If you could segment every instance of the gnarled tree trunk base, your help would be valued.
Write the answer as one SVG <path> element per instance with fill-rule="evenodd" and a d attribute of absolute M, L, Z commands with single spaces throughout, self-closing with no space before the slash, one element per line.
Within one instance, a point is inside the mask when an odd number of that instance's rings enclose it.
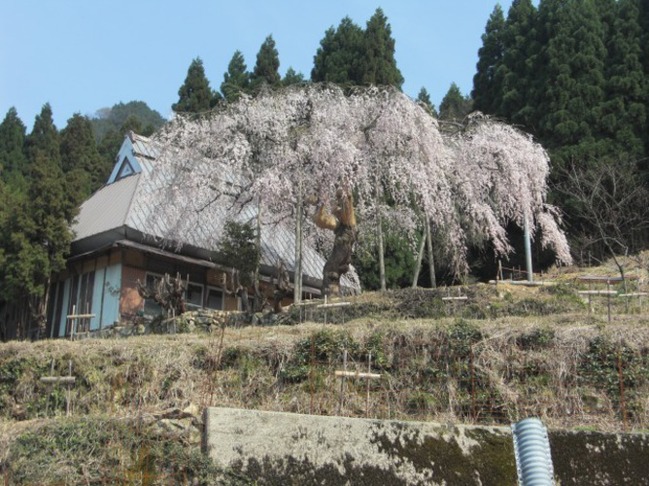
<path fill-rule="evenodd" d="M 357 234 L 355 227 L 340 224 L 335 231 L 335 240 L 332 252 L 325 264 L 323 271 L 323 279 L 322 292 L 324 296 L 340 295 L 340 280 L 342 276 L 349 271 L 354 243 L 356 242 Z"/>

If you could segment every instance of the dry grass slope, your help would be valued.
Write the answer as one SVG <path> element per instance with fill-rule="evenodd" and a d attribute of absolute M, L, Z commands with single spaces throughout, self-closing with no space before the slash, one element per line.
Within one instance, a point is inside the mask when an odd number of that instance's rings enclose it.
<path fill-rule="evenodd" d="M 13 342 L 0 344 L 0 472 L 10 484 L 210 484 L 216 476 L 225 484 L 243 484 L 247 480 L 216 469 L 200 453 L 201 409 L 210 405 L 317 414 L 461 423 L 507 424 L 528 416 L 540 416 L 549 427 L 610 431 L 647 431 L 649 422 L 649 316 L 636 300 L 629 306 L 616 299 L 609 324 L 605 300 L 598 299 L 592 314 L 576 293 L 575 275 L 563 271 L 552 276 L 560 285 L 532 288 L 502 283 L 432 291 L 401 291 L 357 296 L 346 308 L 290 313 L 282 319 L 292 325 L 225 327 L 212 332 L 71 341 Z M 76 381 L 69 391 L 64 386 L 41 383 L 42 375 L 67 376 L 70 364 Z M 379 380 L 338 379 L 333 372 L 343 369 L 380 374 Z M 447 303 L 441 297 L 459 293 L 468 297 L 466 302 Z M 638 288 L 646 284 L 645 274 L 632 282 Z"/>

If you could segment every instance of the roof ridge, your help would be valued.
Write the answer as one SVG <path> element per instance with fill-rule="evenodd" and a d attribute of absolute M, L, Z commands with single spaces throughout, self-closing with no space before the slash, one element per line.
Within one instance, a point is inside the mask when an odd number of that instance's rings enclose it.
<path fill-rule="evenodd" d="M 151 138 L 141 135 L 131 130 L 127 134 L 129 138 L 133 143 L 136 139 L 147 142 L 151 142 Z"/>

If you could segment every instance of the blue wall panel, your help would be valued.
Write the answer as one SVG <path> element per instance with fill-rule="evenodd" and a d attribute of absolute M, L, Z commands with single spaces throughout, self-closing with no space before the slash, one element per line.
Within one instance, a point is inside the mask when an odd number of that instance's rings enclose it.
<path fill-rule="evenodd" d="M 96 280 L 103 291 L 103 305 L 101 312 L 95 312 L 102 315 L 100 324 L 102 328 L 109 326 L 118 321 L 119 321 L 119 307 L 121 291 L 122 269 L 122 264 L 117 264 L 109 266 L 105 270 L 105 276 L 101 280 Z M 97 309 L 99 311 L 100 299 Z M 94 309 L 94 300 L 93 307 Z"/>
<path fill-rule="evenodd" d="M 95 271 L 92 301 L 92 314 L 96 315 L 90 320 L 90 330 L 96 330 L 100 329 L 101 317 L 102 296 L 104 285 L 105 268 L 104 270 L 103 268 Z"/>

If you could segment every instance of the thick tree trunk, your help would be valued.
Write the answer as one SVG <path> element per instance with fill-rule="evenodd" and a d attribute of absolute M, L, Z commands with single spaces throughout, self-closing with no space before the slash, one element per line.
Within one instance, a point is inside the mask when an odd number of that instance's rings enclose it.
<path fill-rule="evenodd" d="M 241 309 L 244 313 L 249 314 L 251 313 L 249 298 L 247 288 L 241 286 L 238 290 L 236 294 L 240 299 Z"/>
<path fill-rule="evenodd" d="M 323 285 L 322 290 L 324 295 L 340 295 L 340 279 L 350 268 L 353 247 L 356 241 L 356 228 L 342 224 L 339 224 L 335 231 L 335 239 L 333 248 L 331 254 L 325 264 L 323 271 Z"/>
<path fill-rule="evenodd" d="M 357 237 L 356 222 L 352 195 L 340 188 L 336 194 L 336 203 L 331 214 L 326 209 L 324 204 L 320 203 L 313 217 L 314 222 L 318 227 L 334 231 L 335 237 L 332 253 L 327 260 L 323 269 L 322 295 L 340 295 L 340 277 L 350 269 L 353 248 Z"/>

